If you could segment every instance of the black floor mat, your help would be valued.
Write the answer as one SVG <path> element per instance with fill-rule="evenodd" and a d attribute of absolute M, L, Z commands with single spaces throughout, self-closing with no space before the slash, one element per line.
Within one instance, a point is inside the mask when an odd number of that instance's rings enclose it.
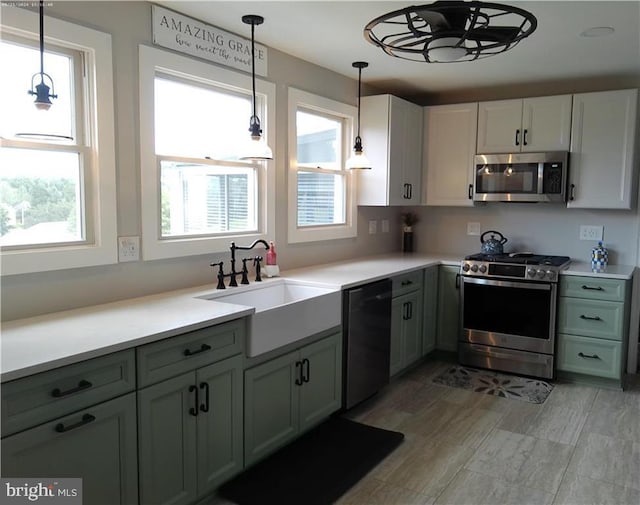
<path fill-rule="evenodd" d="M 240 505 L 329 505 L 339 498 L 399 445 L 404 438 L 403 434 L 366 425 L 343 418 L 337 417 L 330 419 L 292 443 L 223 485 L 218 491 L 219 495 Z"/>

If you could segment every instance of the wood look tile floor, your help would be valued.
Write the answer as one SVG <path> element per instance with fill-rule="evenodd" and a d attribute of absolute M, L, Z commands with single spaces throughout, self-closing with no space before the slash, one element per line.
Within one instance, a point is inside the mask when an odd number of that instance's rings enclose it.
<path fill-rule="evenodd" d="M 394 381 L 378 395 L 349 412 L 348 416 L 360 422 L 405 433 L 404 443 L 339 500 L 338 505 L 389 505 L 439 504 L 463 505 L 586 504 L 640 505 L 640 381 L 636 379 L 624 392 L 556 382 L 554 389 L 543 405 L 539 405 L 433 384 L 432 379 L 451 364 L 431 360 L 422 364 Z"/>
<path fill-rule="evenodd" d="M 431 379 L 452 364 L 440 361 L 427 361 L 393 381 L 376 396 L 351 410 L 346 416 L 363 423 L 403 432 L 406 440 L 338 501 L 336 505 L 503 505 L 572 504 L 640 505 L 640 376 L 634 376 L 634 380 L 624 392 L 557 382 L 546 402 L 540 405 L 434 384 Z M 215 505 L 226 505 L 230 502 L 215 500 Z"/>

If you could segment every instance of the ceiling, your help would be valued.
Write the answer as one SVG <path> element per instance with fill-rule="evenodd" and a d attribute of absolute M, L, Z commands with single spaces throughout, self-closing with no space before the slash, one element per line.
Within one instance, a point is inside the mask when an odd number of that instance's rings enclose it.
<path fill-rule="evenodd" d="M 176 0 L 154 2 L 223 29 L 249 37 L 251 29 L 240 20 L 243 14 L 261 14 L 265 19 L 264 24 L 255 28 L 257 42 L 353 78 L 357 78 L 357 70 L 351 67 L 352 61 L 363 60 L 371 64 L 363 71 L 362 80 L 383 91 L 404 96 L 447 93 L 480 88 L 506 87 L 520 83 L 536 83 L 586 80 L 597 77 L 640 79 L 640 0 L 614 1 L 525 1 L 511 0 L 503 2 L 529 11 L 537 18 L 538 26 L 534 33 L 511 50 L 489 58 L 470 62 L 444 63 L 426 63 L 404 60 L 390 56 L 364 39 L 363 28 L 371 20 L 383 14 L 411 5 L 427 4 L 433 2 L 381 1 L 189 1 Z M 614 33 L 601 37 L 585 37 L 580 35 L 585 29 L 604 26 L 615 28 Z"/>

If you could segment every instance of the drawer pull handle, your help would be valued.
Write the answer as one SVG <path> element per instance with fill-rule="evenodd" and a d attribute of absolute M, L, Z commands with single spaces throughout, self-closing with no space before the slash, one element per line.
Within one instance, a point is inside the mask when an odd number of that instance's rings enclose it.
<path fill-rule="evenodd" d="M 403 286 L 411 285 L 412 283 L 411 279 L 406 281 L 402 281 L 401 284 Z"/>
<path fill-rule="evenodd" d="M 61 433 L 67 432 L 92 422 L 96 419 L 94 415 L 88 414 L 83 414 L 81 421 L 71 425 L 66 426 L 62 423 L 57 424 L 55 427 L 55 431 Z"/>
<path fill-rule="evenodd" d="M 200 348 L 194 351 L 187 349 L 184 352 L 184 356 L 189 357 L 206 351 L 211 350 L 211 346 L 206 344 L 202 344 Z"/>
<path fill-rule="evenodd" d="M 601 359 L 598 355 L 594 354 L 595 355 L 585 355 L 584 353 L 580 352 L 578 354 L 579 357 L 589 359 Z"/>
<path fill-rule="evenodd" d="M 598 316 L 592 316 L 580 315 L 580 318 L 584 320 L 602 321 L 602 319 Z"/>
<path fill-rule="evenodd" d="M 601 286 L 593 287 L 585 285 L 582 285 L 582 289 L 587 290 L 603 291 L 603 289 Z"/>
<path fill-rule="evenodd" d="M 92 383 L 85 380 L 81 380 L 76 387 L 65 391 L 61 391 L 60 388 L 57 388 L 52 391 L 51 394 L 53 397 L 58 398 L 70 395 L 92 387 Z"/>

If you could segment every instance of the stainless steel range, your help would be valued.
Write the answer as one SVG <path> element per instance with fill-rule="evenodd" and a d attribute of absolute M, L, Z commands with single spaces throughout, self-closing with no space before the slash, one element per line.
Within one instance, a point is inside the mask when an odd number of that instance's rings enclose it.
<path fill-rule="evenodd" d="M 552 378 L 554 373 L 557 291 L 559 272 L 568 267 L 571 258 L 564 256 L 546 256 L 527 253 L 511 253 L 498 255 L 476 254 L 465 258 L 461 265 L 461 330 L 459 346 L 459 362 L 463 364 L 545 378 Z"/>

